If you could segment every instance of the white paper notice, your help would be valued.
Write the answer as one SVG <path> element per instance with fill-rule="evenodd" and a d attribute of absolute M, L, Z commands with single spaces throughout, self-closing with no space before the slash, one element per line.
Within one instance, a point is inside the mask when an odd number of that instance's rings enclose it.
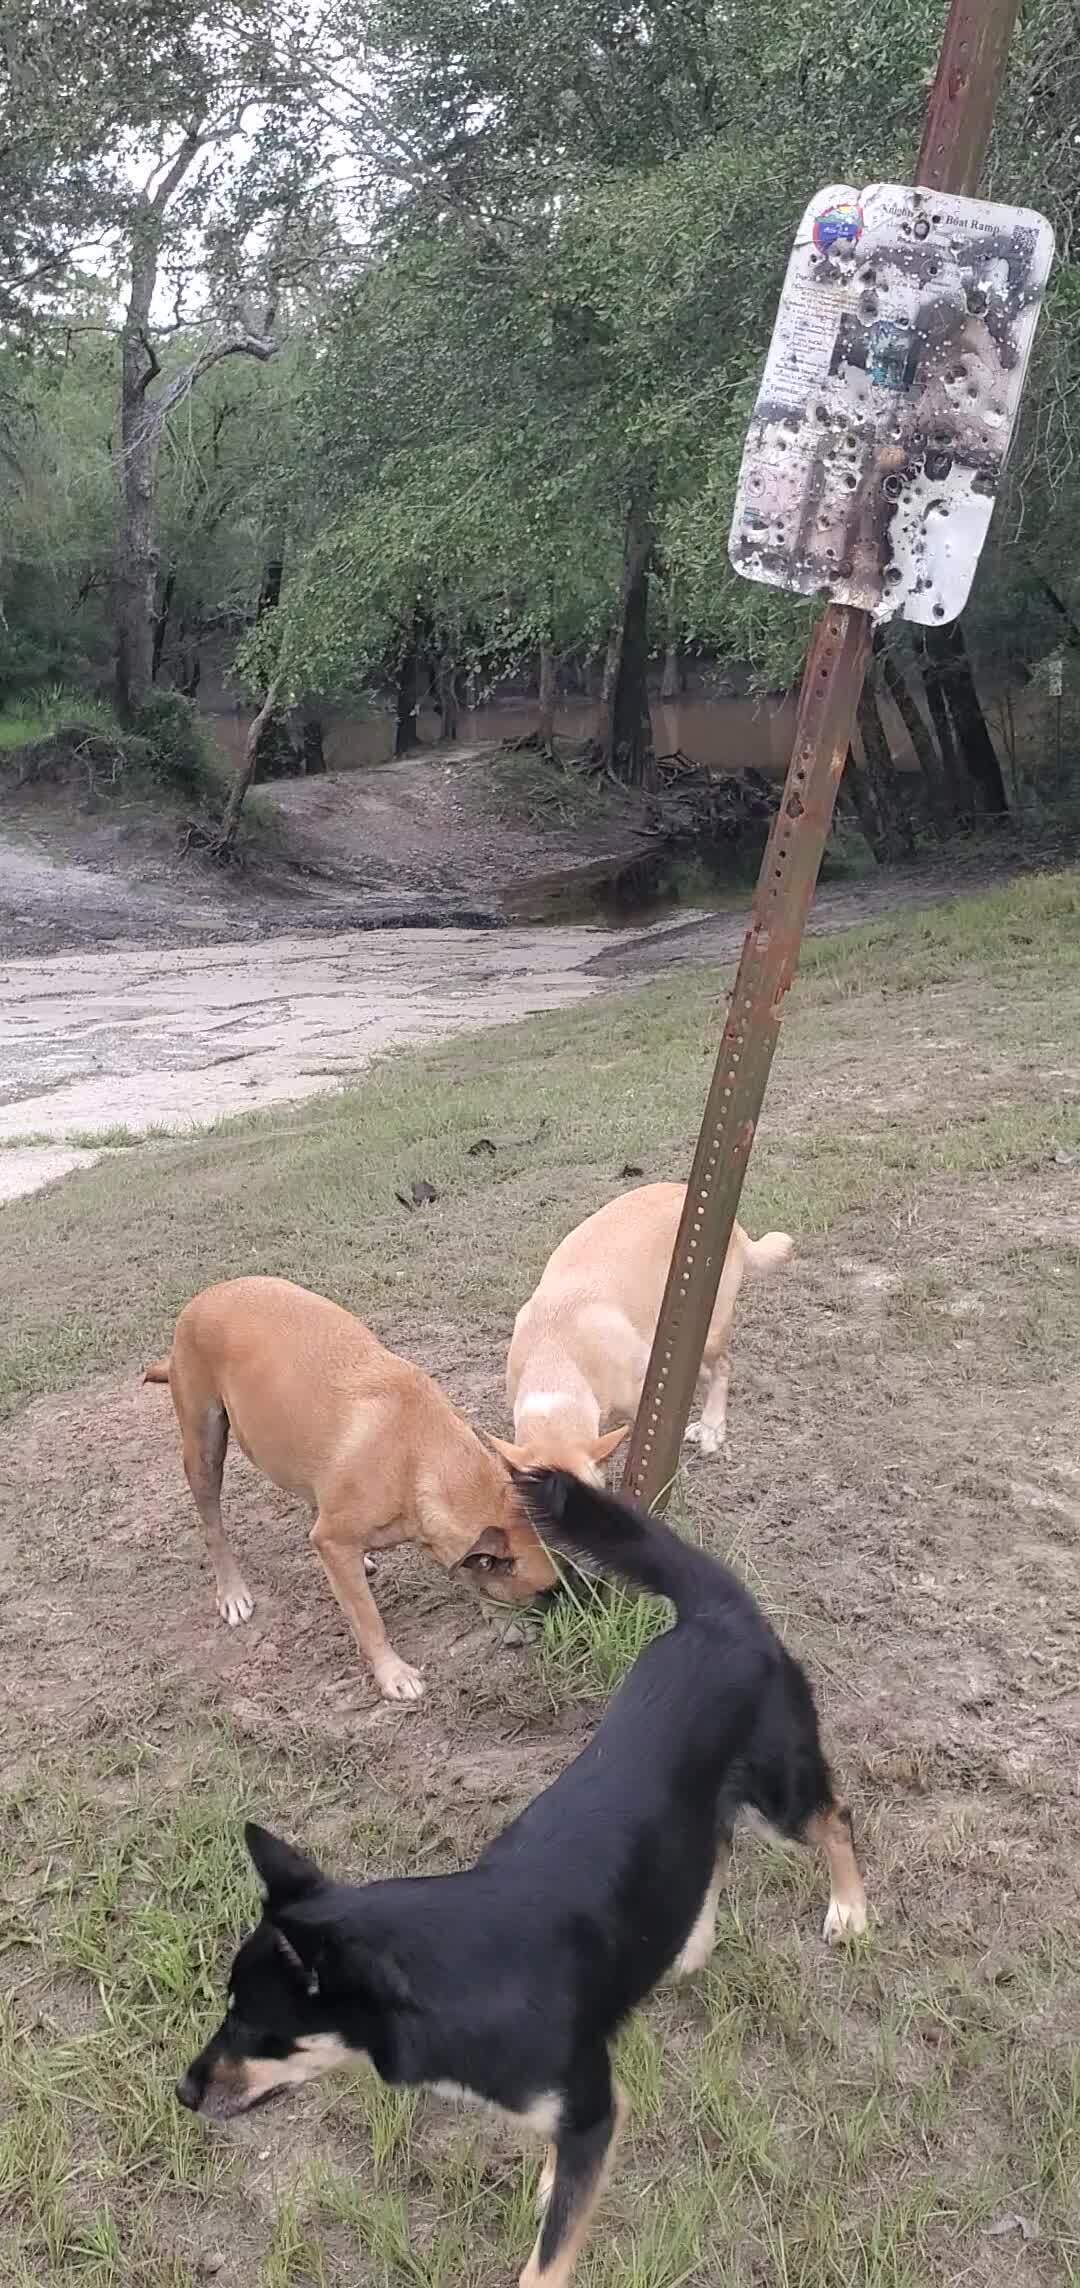
<path fill-rule="evenodd" d="M 860 606 L 882 621 L 897 614 L 928 625 L 953 620 L 967 601 L 1018 414 L 1039 308 L 1054 253 L 1050 223 L 1033 211 L 880 183 L 861 191 L 834 185 L 812 201 L 799 227 L 744 452 L 729 545 L 732 563 L 741 574 L 793 592 Z"/>

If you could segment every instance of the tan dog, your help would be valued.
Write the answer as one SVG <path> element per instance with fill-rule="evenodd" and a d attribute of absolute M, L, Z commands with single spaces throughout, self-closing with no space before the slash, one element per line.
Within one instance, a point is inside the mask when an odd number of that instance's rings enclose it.
<path fill-rule="evenodd" d="M 601 1436 L 601 1424 L 614 1414 L 632 1418 L 637 1411 L 685 1196 L 684 1184 L 656 1183 L 622 1193 L 574 1229 L 552 1253 L 534 1294 L 518 1313 L 507 1363 L 507 1395 L 514 1414 L 515 1442 L 493 1441 L 512 1466 L 563 1468 L 599 1485 L 603 1464 L 628 1434 L 629 1421 Z M 735 1224 L 702 1361 L 703 1413 L 686 1434 L 706 1454 L 716 1453 L 725 1440 L 731 1337 L 735 1304 L 745 1273 L 764 1275 L 790 1257 L 794 1242 L 778 1231 L 754 1241 Z"/>
<path fill-rule="evenodd" d="M 147 1367 L 145 1380 L 169 1384 L 183 1440 L 184 1469 L 204 1527 L 216 1579 L 218 1613 L 232 1626 L 249 1618 L 254 1604 L 222 1528 L 220 1491 L 230 1429 L 250 1461 L 280 1487 L 303 1496 L 316 1510 L 311 1540 L 384 1698 L 414 1702 L 424 1693 L 422 1679 L 393 1651 L 366 1578 L 366 1553 L 416 1539 L 447 1569 L 474 1568 L 486 1574 L 485 1591 L 501 1602 L 526 1602 L 555 1583 L 555 1572 L 519 1504 L 504 1463 L 489 1452 L 426 1373 L 385 1349 L 358 1319 L 334 1303 L 281 1279 L 251 1277 L 212 1286 L 189 1302 L 179 1316 L 169 1357 Z"/>

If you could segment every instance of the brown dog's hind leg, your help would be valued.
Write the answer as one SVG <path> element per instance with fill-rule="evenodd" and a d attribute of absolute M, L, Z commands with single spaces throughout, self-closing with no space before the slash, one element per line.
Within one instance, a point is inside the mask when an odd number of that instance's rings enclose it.
<path fill-rule="evenodd" d="M 345 1515 L 327 1509 L 319 1510 L 310 1537 L 337 1601 L 346 1615 L 362 1656 L 368 1661 L 383 1698 L 407 1703 L 418 1701 L 424 1693 L 423 1679 L 393 1650 L 366 1577 L 366 1560 L 362 1544 L 363 1519 L 357 1517 L 355 1503 Z M 384 1525 L 382 1516 L 369 1522 Z"/>
<path fill-rule="evenodd" d="M 608 2105 L 595 2122 L 584 2128 L 563 2128 L 555 2145 L 555 2165 L 541 2228 L 531 2256 L 520 2277 L 519 2288 L 567 2288 L 577 2258 L 585 2242 L 608 2176 L 616 2142 L 627 2107 L 622 2091 L 609 2083 Z"/>
<path fill-rule="evenodd" d="M 193 1419 L 181 1414 L 185 1474 L 205 1532 L 208 1549 L 215 1576 L 217 1611 L 230 1627 L 249 1620 L 255 1603 L 244 1581 L 222 1526 L 220 1494 L 229 1434 L 228 1416 L 219 1399 L 205 1403 Z"/>
<path fill-rule="evenodd" d="M 851 1813 L 848 1806 L 834 1802 L 809 1818 L 803 1832 L 805 1842 L 823 1851 L 827 1860 L 830 1880 L 830 1902 L 822 1934 L 830 1942 L 863 1933 L 867 1926 L 865 1892 L 854 1848 Z"/>

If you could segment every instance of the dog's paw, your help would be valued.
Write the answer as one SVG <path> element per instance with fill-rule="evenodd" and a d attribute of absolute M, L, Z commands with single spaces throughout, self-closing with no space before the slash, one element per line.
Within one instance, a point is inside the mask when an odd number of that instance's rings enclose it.
<path fill-rule="evenodd" d="M 823 1926 L 823 1938 L 830 1944 L 836 1944 L 846 1939 L 864 1934 L 867 1928 L 867 1916 L 865 1904 L 860 1901 L 850 1905 L 833 1898 L 830 1903 Z"/>
<path fill-rule="evenodd" d="M 375 1674 L 380 1692 L 385 1699 L 396 1702 L 415 1703 L 423 1697 L 425 1688 L 420 1674 L 395 1655 L 381 1665 Z"/>
<path fill-rule="evenodd" d="M 377 1570 L 376 1564 L 374 1559 L 370 1553 L 365 1553 L 363 1559 L 363 1565 L 365 1576 L 369 1578 L 373 1577 Z"/>
<path fill-rule="evenodd" d="M 254 1599 L 242 1581 L 238 1581 L 228 1589 L 220 1591 L 217 1598 L 217 1610 L 219 1615 L 231 1628 L 249 1620 L 254 1610 Z"/>
<path fill-rule="evenodd" d="M 685 1435 L 687 1443 L 698 1446 L 703 1456 L 713 1456 L 721 1451 L 725 1442 L 725 1433 L 700 1421 L 688 1426 Z"/>

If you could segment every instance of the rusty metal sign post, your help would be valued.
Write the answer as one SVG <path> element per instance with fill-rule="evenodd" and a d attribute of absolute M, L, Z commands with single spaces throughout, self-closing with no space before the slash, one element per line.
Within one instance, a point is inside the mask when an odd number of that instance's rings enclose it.
<path fill-rule="evenodd" d="M 625 1490 L 650 1508 L 664 1507 L 673 1481 L 781 1023 L 783 998 L 792 983 L 869 659 L 874 621 L 867 610 L 832 603 L 815 630 L 803 675 L 791 762 L 762 865 L 694 1161 L 623 1480 Z M 930 97 L 915 182 L 926 190 L 972 195 L 977 189 L 1020 0 L 952 0 Z"/>

